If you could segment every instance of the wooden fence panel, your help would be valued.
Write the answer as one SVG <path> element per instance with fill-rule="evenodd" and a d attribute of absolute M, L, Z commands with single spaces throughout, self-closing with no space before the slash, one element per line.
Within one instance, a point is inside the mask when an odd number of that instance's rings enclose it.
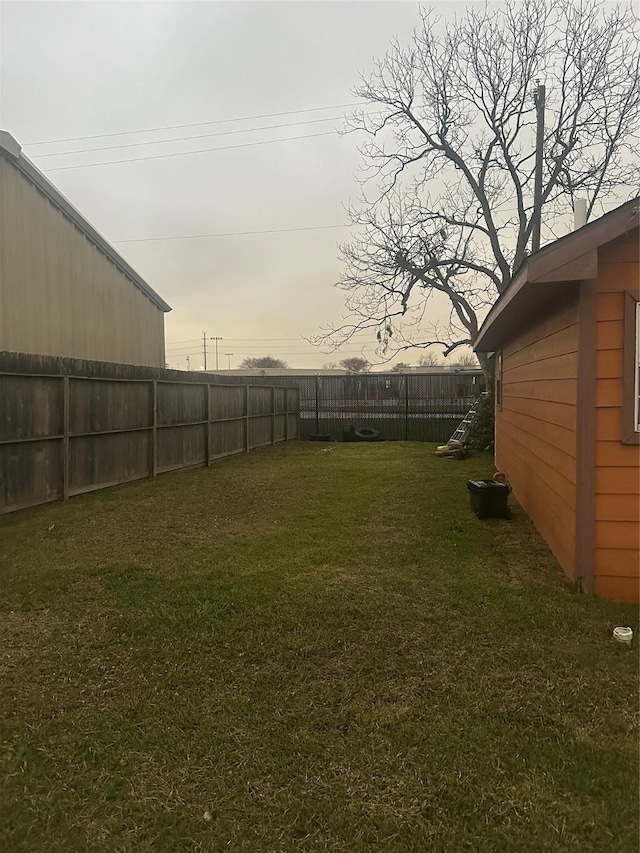
<path fill-rule="evenodd" d="M 286 431 L 287 431 L 287 414 L 276 414 L 274 419 L 275 429 L 275 442 L 285 441 L 287 437 Z"/>
<path fill-rule="evenodd" d="M 242 452 L 245 452 L 246 440 L 246 422 L 244 418 L 240 420 L 230 420 L 213 422 L 209 424 L 209 461 L 222 457 Z"/>
<path fill-rule="evenodd" d="M 191 385 L 187 384 L 158 382 L 158 392 L 157 409 L 158 425 L 167 425 L 190 424 L 207 421 L 207 407 L 208 385 Z"/>
<path fill-rule="evenodd" d="M 206 450 L 207 436 L 207 423 L 159 428 L 157 432 L 157 473 L 206 464 L 207 460 Z"/>
<path fill-rule="evenodd" d="M 64 385 L 61 377 L 7 375 L 0 375 L 0 441 L 12 441 L 62 435 L 64 426 L 63 421 L 63 403 Z"/>
<path fill-rule="evenodd" d="M 151 382 L 141 382 L 76 378 L 71 378 L 69 390 L 69 429 L 71 434 L 80 434 L 115 431 L 148 427 L 153 425 L 152 403 L 153 389 Z"/>
<path fill-rule="evenodd" d="M 242 386 L 221 386 L 213 385 L 211 388 L 211 397 L 210 420 L 227 420 L 231 418 L 240 418 L 246 416 L 245 405 L 245 388 Z"/>
<path fill-rule="evenodd" d="M 287 424 L 287 440 L 297 440 L 299 437 L 299 415 L 291 413 L 287 415 L 288 426 Z"/>
<path fill-rule="evenodd" d="M 275 413 L 283 413 L 287 411 L 287 389 L 282 387 L 274 387 L 275 407 Z"/>
<path fill-rule="evenodd" d="M 61 439 L 56 440 L 30 441 L 0 445 L 0 514 L 60 499 L 63 497 L 63 443 Z"/>
<path fill-rule="evenodd" d="M 273 443 L 272 441 L 273 417 L 270 413 L 269 415 L 251 417 L 249 421 L 249 449 L 253 449 Z"/>
<path fill-rule="evenodd" d="M 71 437 L 69 441 L 69 495 L 77 494 L 148 477 L 151 473 L 149 464 L 151 435 L 151 430 L 142 430 L 127 432 L 115 432 L 103 434 Z"/>
<path fill-rule="evenodd" d="M 272 413 L 272 398 L 273 394 L 272 387 L 249 386 L 250 390 L 249 401 L 249 416 L 258 416 Z"/>
<path fill-rule="evenodd" d="M 207 464 L 216 459 L 299 436 L 298 388 L 241 385 L 223 382 L 194 381 L 194 377 L 173 371 L 79 362 L 84 371 L 78 376 L 53 373 L 60 360 L 0 354 L 0 366 L 10 366 L 6 373 L 0 373 L 0 514 L 177 469 Z M 11 372 L 11 366 L 21 366 L 25 373 Z M 42 375 L 35 372 L 38 368 L 48 371 Z"/>

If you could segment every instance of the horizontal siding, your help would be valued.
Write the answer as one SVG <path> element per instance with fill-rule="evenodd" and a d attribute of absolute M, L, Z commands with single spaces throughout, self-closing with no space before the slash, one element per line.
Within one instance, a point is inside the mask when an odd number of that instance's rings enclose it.
<path fill-rule="evenodd" d="M 618 379 L 622 377 L 623 373 L 623 363 L 622 348 L 607 350 L 600 350 L 597 352 L 596 375 L 598 379 Z"/>
<path fill-rule="evenodd" d="M 576 349 L 575 318 L 573 323 L 552 333 L 548 333 L 537 342 L 536 349 L 536 355 L 538 360 L 551 358 L 568 354 L 575 353 Z M 508 361 L 510 369 L 531 363 L 531 344 L 525 346 L 521 345 L 511 353 L 507 347 L 503 352 L 503 359 Z"/>
<path fill-rule="evenodd" d="M 526 382 L 515 382 L 507 375 L 503 380 L 503 407 L 508 407 L 508 399 L 514 397 L 520 399 L 536 400 L 545 403 L 551 402 L 568 404 L 575 407 L 577 398 L 577 383 L 575 379 L 551 380 L 544 382 L 538 380 Z"/>
<path fill-rule="evenodd" d="M 637 549 L 640 542 L 640 524 L 637 519 L 634 521 L 596 521 L 596 539 L 595 537 L 596 548 L 623 549 Z"/>
<path fill-rule="evenodd" d="M 565 329 L 572 329 L 575 337 L 576 317 L 576 302 L 575 297 L 560 307 L 553 315 L 540 318 L 532 326 L 520 331 L 517 337 L 503 347 L 503 358 L 509 358 L 533 345 L 539 348 L 545 347 L 547 338 L 561 336 Z"/>
<path fill-rule="evenodd" d="M 509 473 L 509 467 L 517 468 L 526 485 L 529 479 L 529 470 L 533 471 L 546 485 L 546 490 L 552 492 L 573 512 L 575 508 L 576 496 L 575 484 L 558 470 L 548 458 L 541 458 L 532 453 L 530 445 L 525 440 L 521 440 L 508 433 L 502 433 L 499 452 L 496 456 L 496 463 L 499 470 L 508 474 L 510 483 L 515 487 L 514 482 Z"/>
<path fill-rule="evenodd" d="M 596 462 L 597 466 L 608 467 L 615 467 L 632 468 L 637 473 L 640 466 L 640 445 L 624 445 L 618 440 L 610 441 L 598 440 L 596 448 Z"/>
<path fill-rule="evenodd" d="M 624 466 L 622 467 L 614 467 L 598 466 L 596 469 L 596 494 L 640 495 L 640 474 L 636 468 Z"/>
<path fill-rule="evenodd" d="M 623 387 L 621 378 L 599 378 L 596 384 L 596 407 L 612 407 L 619 408 L 622 404 L 622 399 Z"/>
<path fill-rule="evenodd" d="M 594 589 L 597 594 L 616 600 L 637 602 L 639 598 L 640 552 L 640 446 L 622 444 L 623 356 L 623 330 L 625 290 L 637 291 L 639 276 L 637 239 L 624 238 L 600 249 L 597 289 L 597 370 L 596 374 L 595 531 Z"/>
<path fill-rule="evenodd" d="M 623 320 L 624 314 L 624 301 L 622 292 L 597 293 L 597 312 L 598 322 Z"/>
<path fill-rule="evenodd" d="M 596 501 L 595 517 L 597 521 L 615 521 L 638 522 L 640 501 L 638 496 L 625 494 L 597 494 Z"/>
<path fill-rule="evenodd" d="M 599 596 L 619 602 L 636 603 L 640 600 L 640 582 L 639 578 L 596 575 L 594 583 L 594 593 Z"/>
<path fill-rule="evenodd" d="M 563 470 L 566 468 L 565 475 L 571 482 L 575 482 L 576 433 L 574 429 L 559 426 L 548 420 L 545 411 L 543 418 L 532 415 L 527 415 L 503 409 L 501 415 L 504 425 L 508 425 L 526 437 L 530 437 L 532 450 L 542 459 L 552 457 L 558 461 Z M 538 409 L 538 416 L 542 412 Z"/>
<path fill-rule="evenodd" d="M 552 469 L 541 466 L 533 466 L 530 459 L 523 460 L 516 452 L 523 448 L 515 448 L 509 441 L 503 440 L 500 454 L 497 458 L 497 466 L 502 471 L 507 471 L 509 480 L 513 488 L 515 497 L 528 514 L 536 528 L 541 534 L 566 574 L 573 579 L 575 573 L 575 509 L 548 482 L 553 478 Z M 560 485 L 553 483 L 560 490 L 570 490 L 573 501 L 576 489 L 564 480 Z"/>
<path fill-rule="evenodd" d="M 503 372 L 504 380 L 510 383 L 516 383 L 532 381 L 541 381 L 544 376 L 544 381 L 573 379 L 577 376 L 576 364 L 577 364 L 575 351 L 571 353 L 541 358 L 535 361 L 531 361 L 514 367 L 509 360 L 503 358 Z"/>
<path fill-rule="evenodd" d="M 564 305 L 553 315 L 539 319 L 506 346 L 502 354 L 503 371 L 502 378 L 503 393 L 502 408 L 496 413 L 496 459 L 498 468 L 506 474 L 517 498 L 549 546 L 568 577 L 575 577 L 576 426 L 577 328 L 577 303 L 575 299 Z"/>
<path fill-rule="evenodd" d="M 595 571 L 597 575 L 616 577 L 637 577 L 638 573 L 638 554 L 637 549 L 622 549 L 596 548 L 595 553 Z"/>
<path fill-rule="evenodd" d="M 547 423 L 552 424 L 571 430 L 575 429 L 576 412 L 575 405 L 564 403 L 545 401 L 545 416 Z M 516 414 L 520 414 L 532 417 L 536 417 L 539 411 L 539 404 L 537 400 L 525 397 L 517 397 L 509 393 L 507 410 Z"/>
<path fill-rule="evenodd" d="M 607 267 L 600 266 L 599 270 L 598 285 L 598 289 L 600 293 L 611 292 L 620 292 L 620 277 L 629 282 L 632 279 L 633 271 L 630 264 L 622 265 L 611 265 Z M 628 271 L 624 267 L 629 267 Z"/>
<path fill-rule="evenodd" d="M 623 324 L 622 320 L 615 320 L 611 321 L 600 321 L 597 323 L 596 338 L 596 344 L 597 350 L 606 350 L 619 348 L 621 344 L 623 332 Z"/>
<path fill-rule="evenodd" d="M 622 433 L 622 416 L 620 407 L 599 407 L 596 413 L 596 428 L 598 439 L 606 441 L 619 441 Z"/>

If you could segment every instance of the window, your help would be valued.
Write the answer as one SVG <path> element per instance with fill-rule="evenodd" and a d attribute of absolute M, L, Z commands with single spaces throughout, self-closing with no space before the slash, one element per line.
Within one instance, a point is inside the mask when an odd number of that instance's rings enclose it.
<path fill-rule="evenodd" d="M 637 294 L 626 292 L 625 297 L 623 351 L 623 389 L 622 412 L 622 442 L 628 444 L 635 444 L 640 443 L 640 305 Z"/>

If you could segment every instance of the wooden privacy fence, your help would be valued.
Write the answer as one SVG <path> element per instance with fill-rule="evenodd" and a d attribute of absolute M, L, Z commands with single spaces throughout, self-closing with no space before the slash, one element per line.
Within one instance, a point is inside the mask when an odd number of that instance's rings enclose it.
<path fill-rule="evenodd" d="M 209 465 L 213 460 L 299 437 L 299 390 L 295 387 L 147 379 L 119 379 L 98 377 L 1 373 L 0 378 L 0 514 L 183 468 Z"/>

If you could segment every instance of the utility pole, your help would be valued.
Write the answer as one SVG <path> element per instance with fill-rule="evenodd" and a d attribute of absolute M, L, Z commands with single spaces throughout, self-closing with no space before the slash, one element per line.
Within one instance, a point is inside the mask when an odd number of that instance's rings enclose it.
<path fill-rule="evenodd" d="M 228 368 L 230 371 L 231 367 L 231 356 L 235 355 L 232 353 L 225 353 L 225 354 L 228 358 Z"/>
<path fill-rule="evenodd" d="M 203 356 L 204 370 L 207 371 L 207 333 L 203 331 Z"/>
<path fill-rule="evenodd" d="M 187 370 L 190 371 L 190 357 L 188 354 L 186 357 L 187 366 Z"/>
<path fill-rule="evenodd" d="M 224 338 L 214 336 L 209 339 L 215 341 L 215 349 L 216 365 L 216 369 L 217 371 L 219 367 L 218 352 L 218 341 L 222 340 Z M 205 371 L 206 369 L 206 360 L 205 362 Z"/>
<path fill-rule="evenodd" d="M 541 229 L 542 183 L 543 153 L 543 146 L 545 115 L 545 85 L 538 83 L 537 88 L 534 94 L 534 101 L 537 113 L 536 153 L 535 164 L 533 218 L 532 241 L 532 252 L 538 251 L 540 247 Z"/>

